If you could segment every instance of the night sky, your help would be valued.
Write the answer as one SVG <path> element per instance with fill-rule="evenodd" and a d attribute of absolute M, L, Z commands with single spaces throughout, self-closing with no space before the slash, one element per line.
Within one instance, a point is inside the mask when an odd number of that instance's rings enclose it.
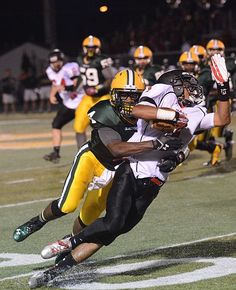
<path fill-rule="evenodd" d="M 126 34 L 127 25 L 132 21 L 136 23 L 144 16 L 151 18 L 157 9 L 163 14 L 168 7 L 165 0 L 143 0 L 145 1 L 130 0 L 55 0 L 55 18 L 56 24 L 57 46 L 62 48 L 70 53 L 75 54 L 81 46 L 82 40 L 91 33 L 103 39 L 103 35 L 108 35 L 110 38 L 117 28 Z M 45 45 L 44 39 L 43 4 L 43 0 L 9 0 L 1 2 L 0 17 L 0 25 L 1 41 L 0 54 L 27 41 L 33 42 L 40 45 Z M 109 12 L 105 14 L 99 12 L 98 8 L 102 4 L 108 4 L 109 8 Z M 228 0 L 226 4 L 229 7 L 234 5 L 236 1 Z"/>

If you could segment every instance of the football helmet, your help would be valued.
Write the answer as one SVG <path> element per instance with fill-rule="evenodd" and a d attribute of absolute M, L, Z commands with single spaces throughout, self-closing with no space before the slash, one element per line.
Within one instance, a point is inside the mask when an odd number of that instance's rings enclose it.
<path fill-rule="evenodd" d="M 200 61 L 204 61 L 206 59 L 207 55 L 206 49 L 203 46 L 199 45 L 194 45 L 190 48 L 189 52 L 196 54 L 199 58 Z"/>
<path fill-rule="evenodd" d="M 200 60 L 197 54 L 194 53 L 189 51 L 186 51 L 181 54 L 179 58 L 179 63 L 182 69 L 187 72 L 190 73 L 197 73 L 199 70 L 199 66 Z"/>
<path fill-rule="evenodd" d="M 143 78 L 139 74 L 134 71 L 130 69 L 125 69 L 118 72 L 115 76 L 111 84 L 111 103 L 114 108 L 119 115 L 127 122 L 131 124 L 136 124 L 136 119 L 133 117 L 131 115 L 132 110 L 139 100 L 140 97 L 145 88 L 145 84 Z"/>
<path fill-rule="evenodd" d="M 157 83 L 166 84 L 172 85 L 174 91 L 178 99 L 179 104 L 183 106 L 187 106 L 190 107 L 196 105 L 205 105 L 205 97 L 203 93 L 203 88 L 199 84 L 197 79 L 192 75 L 182 70 L 175 69 L 177 70 L 173 70 L 163 73 L 157 81 Z M 188 92 L 188 97 L 185 96 L 185 88 Z"/>
<path fill-rule="evenodd" d="M 62 68 L 64 61 L 65 57 L 63 52 L 62 51 L 58 49 L 56 49 L 52 50 L 49 54 L 49 57 L 48 57 L 50 65 L 53 70 L 57 72 Z"/>
<path fill-rule="evenodd" d="M 87 57 L 91 58 L 95 56 L 95 55 L 100 53 L 101 49 L 101 42 L 99 38 L 98 38 L 94 36 L 90 35 L 84 39 L 82 43 L 83 52 Z"/>
<path fill-rule="evenodd" d="M 134 55 L 133 56 L 135 60 L 135 62 L 137 66 L 143 68 L 152 61 L 152 58 L 153 54 L 151 50 L 146 46 L 140 46 L 134 51 Z"/>
<path fill-rule="evenodd" d="M 213 56 L 214 54 L 218 53 L 222 56 L 224 56 L 225 47 L 224 43 L 220 40 L 216 39 L 212 39 L 207 43 L 206 47 L 207 51 L 207 53 L 209 56 Z"/>

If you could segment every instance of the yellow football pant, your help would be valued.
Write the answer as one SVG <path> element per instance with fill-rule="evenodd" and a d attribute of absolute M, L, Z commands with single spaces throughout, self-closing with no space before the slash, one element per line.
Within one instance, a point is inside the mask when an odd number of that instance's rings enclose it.
<path fill-rule="evenodd" d="M 106 208 L 106 204 L 107 196 L 112 184 L 112 180 L 107 186 L 103 188 L 98 190 L 88 191 L 81 209 L 80 212 L 80 218 L 83 223 L 83 224 L 88 225 L 95 221 L 102 213 L 105 209 Z"/>
<path fill-rule="evenodd" d="M 105 168 L 97 159 L 94 155 L 89 149 L 88 144 L 86 144 L 81 147 L 74 160 L 73 164 L 69 173 L 65 181 L 63 189 L 58 205 L 60 209 L 63 213 L 70 213 L 76 210 L 87 191 L 88 186 L 92 181 L 94 176 L 100 177 L 103 172 Z M 83 210 L 83 216 L 85 216 L 85 210 L 94 207 L 89 204 L 104 202 L 105 203 L 96 207 L 105 208 L 106 197 L 103 197 L 103 194 L 101 190 L 95 190 L 90 193 L 85 205 L 86 206 Z M 91 217 L 83 218 L 85 221 L 85 225 L 87 220 L 93 220 L 92 213 L 87 211 L 86 216 L 91 214 Z M 98 211 L 94 214 L 97 218 Z"/>
<path fill-rule="evenodd" d="M 86 95 L 84 95 L 80 103 L 75 112 L 74 129 L 76 133 L 84 133 L 89 124 L 89 118 L 87 114 L 88 110 L 94 105 L 100 101 L 110 99 L 110 95 L 108 94 L 101 97 L 93 97 Z"/>

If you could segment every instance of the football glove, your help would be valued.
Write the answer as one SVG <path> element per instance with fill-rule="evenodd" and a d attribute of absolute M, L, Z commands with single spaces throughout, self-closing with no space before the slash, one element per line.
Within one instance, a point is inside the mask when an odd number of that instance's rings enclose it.
<path fill-rule="evenodd" d="M 162 135 L 161 137 L 154 140 L 152 140 L 153 145 L 153 149 L 155 149 L 161 151 L 170 151 L 177 150 L 183 145 L 180 139 L 175 137 L 168 136 L 166 133 L 163 137 Z"/>
<path fill-rule="evenodd" d="M 229 74 L 226 67 L 225 58 L 220 55 L 221 54 L 216 54 L 211 57 L 211 65 L 210 63 L 212 73 L 212 77 L 216 82 L 217 83 L 218 99 L 221 101 L 228 101 L 230 96 L 229 80 Z"/>
<path fill-rule="evenodd" d="M 167 173 L 172 171 L 181 163 L 186 159 L 185 156 L 185 154 L 181 151 L 177 153 L 178 154 L 167 156 L 169 157 L 162 160 L 162 164 L 159 166 L 160 170 L 161 171 Z"/>

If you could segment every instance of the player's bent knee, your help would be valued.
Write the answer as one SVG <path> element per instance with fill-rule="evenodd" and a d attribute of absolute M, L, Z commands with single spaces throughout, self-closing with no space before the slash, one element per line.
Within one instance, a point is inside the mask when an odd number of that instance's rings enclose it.
<path fill-rule="evenodd" d="M 105 222 L 107 231 L 112 234 L 117 234 L 121 232 L 125 224 L 125 219 L 124 219 L 121 217 L 116 217 L 118 218 L 114 218 L 109 221 L 107 221 Z"/>
<path fill-rule="evenodd" d="M 51 210 L 54 216 L 56 217 L 60 217 L 65 215 L 68 213 L 61 211 L 61 210 L 58 205 L 58 201 L 60 200 L 54 200 L 51 204 Z"/>
<path fill-rule="evenodd" d="M 61 209 L 61 211 L 65 214 L 72 213 L 78 208 L 76 206 L 72 205 L 63 205 Z"/>

